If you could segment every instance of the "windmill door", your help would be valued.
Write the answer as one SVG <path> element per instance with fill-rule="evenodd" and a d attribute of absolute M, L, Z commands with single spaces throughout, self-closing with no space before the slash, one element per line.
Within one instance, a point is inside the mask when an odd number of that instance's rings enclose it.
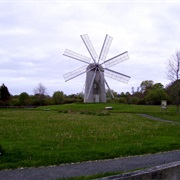
<path fill-rule="evenodd" d="M 99 102 L 99 95 L 97 94 L 95 94 L 94 97 L 95 102 Z"/>

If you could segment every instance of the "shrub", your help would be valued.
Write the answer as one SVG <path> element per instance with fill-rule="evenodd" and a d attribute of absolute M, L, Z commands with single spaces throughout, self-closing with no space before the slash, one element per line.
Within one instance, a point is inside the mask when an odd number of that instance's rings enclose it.
<path fill-rule="evenodd" d="M 4 155 L 5 154 L 5 150 L 3 148 L 1 144 L 0 147 L 0 157 Z"/>
<path fill-rule="evenodd" d="M 132 97 L 131 100 L 131 104 L 138 104 L 139 102 L 139 98 L 137 97 Z"/>
<path fill-rule="evenodd" d="M 127 104 L 127 100 L 123 97 L 120 97 L 119 99 L 119 103 L 126 104 Z"/>

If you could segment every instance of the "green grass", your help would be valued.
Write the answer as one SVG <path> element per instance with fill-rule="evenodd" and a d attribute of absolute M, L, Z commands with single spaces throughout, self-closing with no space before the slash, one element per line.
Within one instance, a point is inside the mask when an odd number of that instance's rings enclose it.
<path fill-rule="evenodd" d="M 180 123 L 180 114 L 178 114 L 175 112 L 169 112 L 171 111 L 167 112 L 165 111 L 160 113 L 158 112 L 159 113 L 156 112 L 146 113 L 152 116 L 157 117 L 162 119 L 167 120 L 175 121 Z"/>
<path fill-rule="evenodd" d="M 131 113 L 154 112 L 160 112 L 160 106 L 156 106 L 136 105 L 121 104 L 117 103 L 112 104 L 110 103 L 106 103 L 88 104 L 77 104 L 73 103 L 75 104 L 56 105 L 52 106 L 41 107 L 37 108 L 42 110 L 44 109 L 55 110 L 68 111 L 66 110 L 73 111 L 78 111 L 76 112 L 85 111 L 97 111 L 106 109 L 104 108 L 110 106 L 114 108 L 110 111 L 115 113 L 126 112 Z"/>
<path fill-rule="evenodd" d="M 162 114 L 159 106 L 139 106 L 131 105 L 109 104 L 69 104 L 67 105 L 54 106 L 35 108 L 37 109 L 0 109 L 0 144 L 4 150 L 4 154 L 0 156 L 0 169 L 22 167 L 41 166 L 56 165 L 64 163 L 77 162 L 92 160 L 103 159 L 150 153 L 180 149 L 180 125 L 149 120 L 135 113 L 156 113 Z M 113 110 L 107 111 L 103 109 L 107 106 L 112 106 Z M 171 112 L 173 115 L 173 106 Z"/>

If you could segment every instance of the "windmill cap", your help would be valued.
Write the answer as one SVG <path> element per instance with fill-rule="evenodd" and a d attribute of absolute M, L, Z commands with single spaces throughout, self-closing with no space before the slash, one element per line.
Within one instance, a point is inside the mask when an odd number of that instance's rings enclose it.
<path fill-rule="evenodd" d="M 93 63 L 88 65 L 86 70 L 94 71 L 96 68 L 98 72 L 99 70 L 104 72 L 104 68 L 102 67 L 103 66 L 97 63 Z"/>

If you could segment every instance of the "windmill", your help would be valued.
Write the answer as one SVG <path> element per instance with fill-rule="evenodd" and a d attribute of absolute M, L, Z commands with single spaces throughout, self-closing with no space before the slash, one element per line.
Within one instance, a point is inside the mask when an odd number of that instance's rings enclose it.
<path fill-rule="evenodd" d="M 66 82 L 81 75 L 85 73 L 86 73 L 85 89 L 84 98 L 84 102 L 86 103 L 99 102 L 106 102 L 106 96 L 105 83 L 108 88 L 109 89 L 112 96 L 113 97 L 114 97 L 106 80 L 104 76 L 120 81 L 126 83 L 128 83 L 130 76 L 114 71 L 110 69 L 109 68 L 116 65 L 117 64 L 128 59 L 128 52 L 126 51 L 122 53 L 107 60 L 106 59 L 113 37 L 106 35 L 99 57 L 97 54 L 87 34 L 84 35 L 81 35 L 81 37 L 91 57 L 91 58 L 85 56 L 77 53 L 73 51 L 66 49 L 63 55 L 85 63 L 86 65 L 83 66 L 75 70 L 68 73 L 64 74 L 64 78 Z"/>

